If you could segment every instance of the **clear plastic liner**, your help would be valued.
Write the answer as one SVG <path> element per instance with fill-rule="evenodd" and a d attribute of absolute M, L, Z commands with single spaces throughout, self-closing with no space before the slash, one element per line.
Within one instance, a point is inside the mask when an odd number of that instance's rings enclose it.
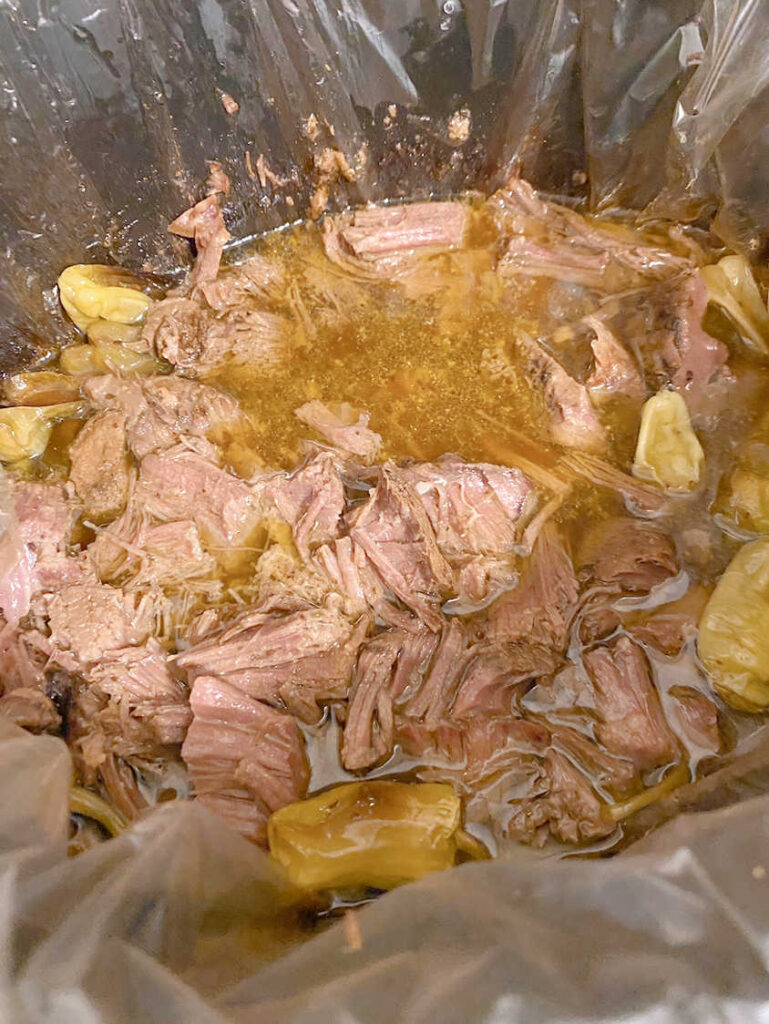
<path fill-rule="evenodd" d="M 220 160 L 233 184 L 224 209 L 233 237 L 244 238 L 306 215 L 327 147 L 343 151 L 354 174 L 329 183 L 330 206 L 492 188 L 517 168 L 541 188 L 596 209 L 624 206 L 689 218 L 717 211 L 716 227 L 729 243 L 759 258 L 769 236 L 769 8 L 765 0 L 238 0 L 56 0 L 7 0 L 0 4 L 0 238 L 0 366 L 5 370 L 43 358 L 72 335 L 51 290 L 59 271 L 71 262 L 109 260 L 166 275 L 190 257 L 186 246 L 166 233 L 166 223 L 203 194 L 207 160 Z M 748 782 L 734 776 L 709 792 L 707 814 L 695 794 L 684 813 L 613 859 L 521 858 L 463 867 L 387 895 L 357 914 L 361 949 L 354 929 L 313 923 L 263 854 L 193 804 L 164 805 L 122 836 L 71 859 L 66 856 L 69 759 L 63 742 L 3 727 L 0 736 L 0 1020 L 73 1024 L 266 1021 L 311 1024 L 572 1022 L 769 1021 L 769 806 L 763 757 L 754 758 Z"/>

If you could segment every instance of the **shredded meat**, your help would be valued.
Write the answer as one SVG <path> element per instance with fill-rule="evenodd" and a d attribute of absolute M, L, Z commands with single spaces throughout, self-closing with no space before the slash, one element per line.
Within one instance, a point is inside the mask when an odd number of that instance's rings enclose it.
<path fill-rule="evenodd" d="M 98 414 L 87 421 L 71 446 L 69 451 L 71 463 L 70 478 L 86 515 L 97 523 L 114 517 L 122 511 L 127 500 L 130 483 L 124 416 L 118 410 L 109 410 Z"/>
<path fill-rule="evenodd" d="M 369 462 L 374 461 L 382 445 L 382 438 L 368 427 L 369 417 L 367 413 L 356 414 L 349 404 L 343 402 L 336 413 L 316 399 L 303 405 L 295 411 L 295 415 L 303 422 L 319 433 L 332 444 Z"/>
<path fill-rule="evenodd" d="M 413 488 L 404 475 L 392 462 L 382 465 L 379 481 L 370 499 L 355 516 L 350 535 L 366 554 L 387 587 L 432 629 L 437 631 L 442 624 L 439 609 L 442 592 L 449 589 L 452 583 L 451 569 L 441 554 L 429 519 Z"/>
<path fill-rule="evenodd" d="M 522 577 L 516 588 L 498 598 L 479 619 L 479 631 L 487 641 L 507 643 L 529 642 L 558 652 L 566 647 L 571 619 L 576 609 L 578 590 L 571 560 L 554 525 L 548 523 L 540 533 Z"/>
<path fill-rule="evenodd" d="M 190 277 L 191 285 L 199 284 L 216 279 L 223 249 L 231 237 L 224 223 L 218 195 L 210 195 L 175 219 L 168 227 L 169 232 L 194 240 L 197 254 L 195 267 Z"/>
<path fill-rule="evenodd" d="M 218 678 L 202 675 L 194 681 L 190 701 L 193 718 L 182 749 L 182 754 L 191 774 L 198 802 L 232 823 L 237 830 L 257 842 L 265 843 L 267 818 L 271 812 L 305 795 L 309 776 L 302 737 L 293 718 L 249 696 L 237 687 Z"/>
<path fill-rule="evenodd" d="M 534 378 L 542 386 L 545 402 L 551 416 L 550 427 L 553 440 L 562 445 L 592 451 L 602 451 L 606 445 L 606 433 L 592 405 L 588 391 L 584 385 L 573 379 L 559 363 L 543 349 L 539 343 L 524 333 L 519 333 L 517 337 L 518 349 L 527 363 Z"/>
<path fill-rule="evenodd" d="M 610 752 L 629 759 L 640 769 L 673 761 L 676 751 L 675 739 L 665 718 L 659 698 L 651 678 L 648 662 L 642 650 L 627 637 L 619 637 L 610 644 L 594 648 L 585 654 L 584 661 L 595 687 L 596 708 L 600 721 L 596 728 L 597 737 Z"/>
<path fill-rule="evenodd" d="M 242 420 L 242 414 L 236 401 L 214 387 L 173 376 L 161 376 L 142 379 L 124 379 L 109 375 L 93 377 L 85 383 L 84 389 L 89 398 L 102 408 L 120 413 L 124 418 L 128 445 L 139 459 L 152 452 L 171 448 L 185 437 L 206 438 L 234 427 Z"/>
<path fill-rule="evenodd" d="M 368 630 L 370 620 L 363 618 L 354 624 L 333 608 L 312 608 L 285 614 L 280 612 L 248 611 L 222 633 L 194 647 L 178 657 L 177 664 L 193 676 L 204 674 L 226 679 L 251 696 L 285 706 L 304 721 L 312 722 L 321 717 L 317 702 L 346 697 L 359 648 Z"/>

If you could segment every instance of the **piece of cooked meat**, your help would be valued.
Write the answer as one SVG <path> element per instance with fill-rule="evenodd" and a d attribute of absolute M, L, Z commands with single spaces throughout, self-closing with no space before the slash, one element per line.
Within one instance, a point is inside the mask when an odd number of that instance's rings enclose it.
<path fill-rule="evenodd" d="M 445 201 L 441 202 L 424 202 L 386 207 L 374 207 L 356 211 L 351 224 L 341 230 L 342 241 L 356 257 L 373 260 L 381 256 L 426 247 L 455 248 L 462 244 L 468 213 L 466 204 L 458 202 Z"/>
<path fill-rule="evenodd" d="M 64 488 L 60 485 L 10 479 L 10 485 L 16 521 L 11 523 L 0 538 L 0 613 L 10 625 L 14 626 L 29 612 L 31 600 L 37 593 L 55 589 L 59 586 L 83 580 L 88 576 L 82 559 L 68 556 L 67 549 L 78 510 L 67 498 Z"/>
<path fill-rule="evenodd" d="M 80 666 L 89 666 L 103 657 L 107 651 L 143 643 L 152 631 L 155 604 L 151 594 L 124 593 L 121 589 L 95 582 L 68 585 L 45 597 L 42 608 L 47 617 L 52 644 L 57 648 L 72 655 Z"/>
<path fill-rule="evenodd" d="M 196 251 L 195 267 L 189 276 L 189 283 L 194 286 L 216 279 L 224 247 L 231 238 L 224 222 L 219 195 L 210 195 L 184 212 L 168 225 L 168 229 L 170 233 L 194 240 Z"/>
<path fill-rule="evenodd" d="M 538 341 L 520 331 L 517 335 L 517 347 L 534 380 L 542 389 L 545 403 L 550 415 L 550 430 L 553 440 L 566 447 L 571 447 L 593 452 L 602 451 L 608 442 L 606 432 L 591 402 L 589 392 L 585 386 L 571 377 L 555 358 L 545 351 Z"/>
<path fill-rule="evenodd" d="M 236 307 L 230 312 L 216 317 L 212 310 L 189 298 L 169 297 L 154 304 L 149 308 L 141 336 L 148 348 L 173 365 L 181 373 L 191 377 L 204 375 L 230 362 L 244 363 L 271 362 L 279 355 L 284 337 L 291 327 L 291 321 L 281 314 L 250 307 Z"/>
<path fill-rule="evenodd" d="M 597 838 L 610 834 L 616 825 L 603 811 L 603 805 L 587 778 L 566 755 L 551 748 L 544 757 L 544 775 L 542 782 L 546 792 L 542 795 L 524 802 L 511 821 L 509 833 L 523 842 L 543 842 L 542 834 L 546 827 L 558 840 L 574 843 Z"/>
<path fill-rule="evenodd" d="M 502 646 L 478 645 L 473 648 L 451 708 L 451 718 L 458 721 L 469 720 L 480 716 L 509 714 L 515 688 L 538 677 L 551 675 L 557 668 L 561 658 L 553 651 L 539 645 L 523 641 Z"/>
<path fill-rule="evenodd" d="M 108 650 L 88 671 L 87 680 L 109 698 L 124 716 L 130 716 L 143 722 L 161 745 L 179 744 L 183 741 L 191 719 L 187 687 L 170 673 L 167 653 L 155 639 L 149 639 L 144 645 Z"/>
<path fill-rule="evenodd" d="M 205 541 L 218 553 L 225 555 L 246 541 L 261 518 L 260 502 L 254 490 L 245 482 L 219 466 L 209 458 L 181 445 L 161 453 L 148 454 L 142 461 L 134 498 L 138 507 L 160 520 L 192 520 L 198 527 Z"/>
<path fill-rule="evenodd" d="M 599 721 L 596 727 L 596 736 L 610 752 L 629 759 L 641 770 L 672 761 L 677 753 L 677 744 L 664 714 L 658 693 L 652 680 L 649 664 L 642 649 L 626 636 L 621 636 L 608 644 L 596 647 L 584 654 L 584 662 L 595 688 L 595 703 Z"/>
<path fill-rule="evenodd" d="M 595 364 L 586 382 L 586 387 L 597 400 L 615 394 L 620 394 L 630 398 L 641 399 L 646 392 L 643 377 L 634 357 L 624 346 L 616 336 L 598 316 L 587 316 L 582 321 L 592 332 L 594 336 L 590 342 Z"/>
<path fill-rule="evenodd" d="M 549 522 L 541 530 L 517 587 L 494 601 L 478 619 L 477 630 L 486 641 L 497 643 L 514 643 L 525 642 L 556 651 L 563 651 L 567 645 L 570 623 L 577 606 L 578 588 L 571 561 L 557 528 Z"/>
<path fill-rule="evenodd" d="M 429 517 L 439 547 L 446 558 L 451 559 L 468 554 L 497 555 L 511 554 L 519 540 L 522 528 L 528 521 L 536 506 L 536 494 L 528 478 L 519 469 L 479 463 L 466 463 L 453 456 L 448 456 L 435 463 L 418 463 L 402 468 L 403 477 L 411 484 Z"/>
<path fill-rule="evenodd" d="M 266 823 L 270 813 L 287 804 L 302 798 L 306 794 L 309 772 L 301 734 L 293 717 L 250 697 L 238 688 L 218 678 L 202 675 L 194 681 L 190 698 L 193 719 L 181 750 L 195 787 L 195 797 L 198 802 L 226 820 L 240 833 L 257 842 L 264 843 L 266 838 Z"/>
<path fill-rule="evenodd" d="M 317 452 L 304 465 L 289 473 L 279 473 L 256 483 L 257 490 L 261 485 L 265 499 L 276 509 L 278 515 L 292 527 L 295 544 L 301 556 L 307 561 L 310 557 L 310 548 L 329 541 L 338 536 L 345 507 L 345 495 L 342 480 L 333 456 L 326 452 Z"/>
<path fill-rule="evenodd" d="M 679 571 L 673 542 L 661 528 L 652 523 L 629 517 L 617 517 L 596 523 L 588 531 L 580 545 L 578 561 L 580 579 L 616 593 L 622 592 L 638 594 L 646 593 Z"/>
<path fill-rule="evenodd" d="M 433 730 L 447 718 L 449 709 L 453 701 L 458 684 L 468 660 L 467 641 L 464 629 L 456 618 L 452 618 L 444 625 L 439 643 L 428 672 L 417 691 L 404 707 L 403 712 L 406 716 L 421 720 L 428 729 Z"/>
<path fill-rule="evenodd" d="M 370 620 L 364 617 L 353 623 L 333 607 L 317 607 L 288 613 L 256 609 L 247 611 L 222 633 L 216 634 L 178 656 L 176 663 L 193 677 L 203 674 L 225 679 L 251 696 L 284 706 L 303 721 L 316 722 L 320 716 L 319 702 L 347 697 L 359 649 L 370 625 Z"/>
<path fill-rule="evenodd" d="M 214 577 L 218 567 L 216 559 L 204 549 L 198 528 L 193 521 L 182 520 L 156 524 L 134 502 L 130 502 L 125 513 L 99 532 L 87 550 L 88 559 L 100 581 L 132 589 L 150 586 L 160 586 L 164 591 L 192 590 L 197 581 L 199 590 L 213 598 L 221 592 L 221 582 Z"/>
<path fill-rule="evenodd" d="M 723 379 L 727 373 L 728 348 L 705 331 L 702 324 L 708 301 L 707 287 L 698 272 L 682 276 L 675 288 L 661 287 L 653 293 L 652 300 L 656 315 L 650 329 L 644 337 L 643 345 L 649 365 L 659 384 L 671 382 L 679 389 L 696 393 Z"/>
<path fill-rule="evenodd" d="M 207 438 L 228 428 L 235 428 L 243 417 L 237 401 L 216 388 L 175 376 L 160 376 L 141 379 L 126 379 L 108 375 L 102 375 L 89 379 L 84 386 L 85 394 L 97 405 L 104 409 L 119 410 L 125 417 L 127 444 L 139 459 L 151 452 L 171 448 L 185 437 Z"/>
<path fill-rule="evenodd" d="M 87 516 L 97 524 L 119 515 L 125 507 L 130 487 L 130 474 L 126 439 L 125 418 L 120 411 L 114 409 L 98 413 L 86 422 L 71 445 L 69 451 L 71 465 L 70 480 Z"/>
<path fill-rule="evenodd" d="M 378 482 L 368 501 L 355 513 L 350 532 L 351 539 L 362 548 L 387 587 L 434 631 L 438 631 L 442 624 L 440 609 L 442 593 L 451 587 L 453 579 L 450 567 L 441 554 L 429 519 L 413 488 L 402 471 L 391 462 L 387 462 L 381 468 Z"/>
<path fill-rule="evenodd" d="M 304 423 L 320 434 L 333 445 L 362 459 L 367 462 L 373 462 L 377 456 L 382 445 L 382 437 L 369 428 L 369 414 L 365 412 L 356 413 L 348 403 L 342 403 L 337 412 L 333 411 L 318 400 L 311 400 L 295 410 L 295 415 Z"/>

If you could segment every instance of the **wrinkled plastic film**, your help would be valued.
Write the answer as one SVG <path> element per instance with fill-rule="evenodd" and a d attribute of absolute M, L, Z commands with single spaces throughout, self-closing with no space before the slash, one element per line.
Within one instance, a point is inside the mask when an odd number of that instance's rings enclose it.
<path fill-rule="evenodd" d="M 184 6 L 170 0 L 64 0 L 54 6 L 18 0 L 0 7 L 0 169 L 4 183 L 0 209 L 0 364 L 4 370 L 40 358 L 73 335 L 50 289 L 65 264 L 108 259 L 166 274 L 189 258 L 188 248 L 165 232 L 169 221 L 203 193 L 207 159 L 221 161 L 233 184 L 224 209 L 233 237 L 244 238 L 306 215 L 323 148 L 339 148 L 355 170 L 354 180 L 330 183 L 330 206 L 492 187 L 516 167 L 543 189 L 601 209 L 622 204 L 685 217 L 718 209 L 717 228 L 728 242 L 760 257 L 769 233 L 769 58 L 766 51 L 769 11 L 761 0 L 462 0 L 312 0 L 206 0 Z M 460 868 L 389 894 L 357 914 L 362 946 L 356 950 L 343 926 L 313 926 L 265 855 L 192 803 L 159 807 L 126 834 L 71 859 L 66 856 L 70 762 L 63 741 L 0 730 L 0 1019 L 26 1022 L 278 1022 L 288 1024 L 577 1022 L 766 1021 L 769 1003 L 769 804 L 766 759 L 759 748 L 746 773 L 735 770 L 662 812 L 687 811 L 610 861 L 529 856 Z M 465 142 L 449 137 L 450 115 L 466 108 L 472 126 Z M 262 183 L 252 170 L 260 153 L 282 184 Z M 229 114 L 221 100 L 226 92 L 240 107 Z M 7 509 L 0 489 L 0 531 Z"/>

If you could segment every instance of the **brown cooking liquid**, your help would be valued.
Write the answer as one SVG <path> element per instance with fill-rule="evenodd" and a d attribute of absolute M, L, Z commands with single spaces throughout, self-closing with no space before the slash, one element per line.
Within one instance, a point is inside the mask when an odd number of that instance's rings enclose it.
<path fill-rule="evenodd" d="M 514 336 L 520 328 L 545 340 L 572 373 L 585 373 L 590 350 L 567 328 L 596 307 L 583 290 L 542 278 L 519 277 L 502 285 L 492 268 L 493 235 L 482 211 L 474 211 L 468 250 L 431 259 L 429 283 L 353 282 L 326 259 L 317 227 L 303 226 L 264 237 L 251 248 L 282 262 L 306 318 L 285 340 L 281 358 L 272 364 L 227 366 L 206 381 L 234 395 L 252 420 L 248 437 L 235 438 L 230 464 L 245 474 L 255 464 L 289 469 L 302 459 L 302 442 L 315 436 L 293 413 L 311 398 L 329 404 L 345 402 L 370 414 L 370 427 L 384 438 L 383 458 L 433 460 L 450 451 L 470 461 L 513 462 L 520 434 L 535 438 L 556 456 L 556 449 L 547 443 L 546 416 L 539 388 L 514 361 Z M 660 523 L 678 540 L 682 574 L 651 597 L 637 602 L 639 611 L 681 597 L 691 585 L 710 590 L 738 546 L 714 525 L 711 510 L 718 480 L 732 458 L 736 444 L 765 406 L 769 369 L 733 355 L 729 363 L 736 378 L 729 405 L 718 426 L 697 430 L 705 451 L 709 484 L 665 513 Z M 576 547 L 588 523 L 625 510 L 616 494 L 578 482 L 555 515 Z M 339 729 L 330 711 L 321 726 L 306 730 L 312 773 L 311 792 L 353 777 L 339 766 Z M 662 699 L 672 686 L 690 686 L 714 696 L 698 666 L 692 641 L 673 659 L 648 650 Z M 609 461 L 629 473 L 639 421 L 640 403 L 611 406 L 603 418 L 610 431 Z M 66 451 L 75 431 L 71 421 L 57 426 L 45 460 L 49 472 L 66 473 Z M 724 710 L 725 738 L 732 743 L 761 719 Z M 397 754 L 369 775 L 409 778 L 416 766 Z M 236 583 L 260 552 L 258 543 L 229 581 Z M 697 535 L 705 553 L 692 554 L 682 538 Z M 653 785 L 665 771 L 647 774 L 646 785 Z M 591 849 L 603 852 L 608 842 L 603 839 Z M 696 758 L 690 758 L 690 770 L 697 773 Z M 246 259 L 250 252 L 241 248 L 237 258 Z"/>

